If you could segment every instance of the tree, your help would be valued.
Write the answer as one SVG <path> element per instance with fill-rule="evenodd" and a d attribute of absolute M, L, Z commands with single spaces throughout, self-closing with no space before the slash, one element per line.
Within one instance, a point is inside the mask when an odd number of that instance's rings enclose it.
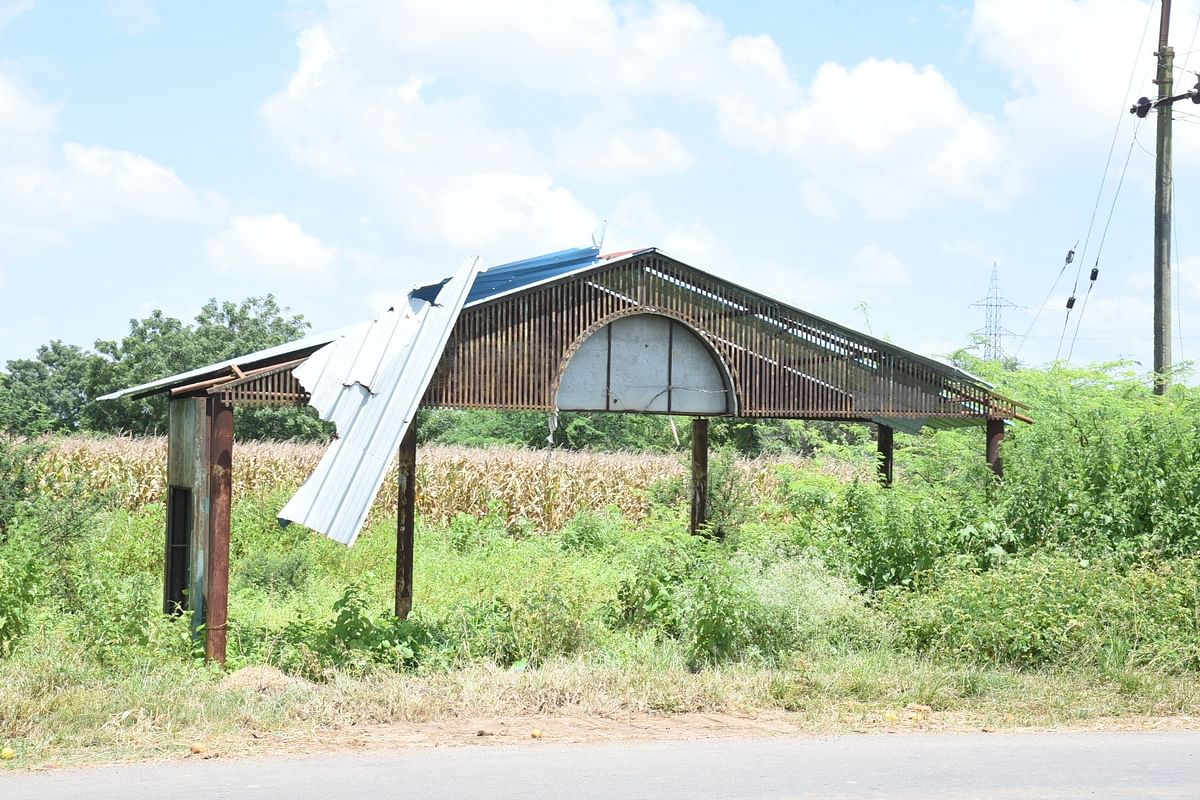
<path fill-rule="evenodd" d="M 96 349 L 106 358 L 92 371 L 91 384 L 95 396 L 233 358 L 302 338 L 310 327 L 301 315 L 288 315 L 272 295 L 248 298 L 239 303 L 211 299 L 196 316 L 194 328 L 157 310 L 144 320 L 130 320 L 130 333 L 120 341 L 96 341 Z M 139 434 L 165 433 L 167 418 L 167 401 L 163 395 L 155 395 L 139 399 L 89 404 L 87 412 L 88 427 L 92 430 L 114 433 L 127 431 Z M 241 439 L 278 438 L 326 439 L 330 429 L 306 408 L 293 409 L 245 408 L 235 416 L 236 434 Z"/>
<path fill-rule="evenodd" d="M 77 347 L 55 340 L 38 348 L 36 358 L 7 361 L 7 374 L 0 377 L 0 427 L 13 433 L 30 436 L 50 432 L 74 432 L 82 427 L 82 410 L 88 399 L 88 375 L 97 357 Z"/>
<path fill-rule="evenodd" d="M 271 295 L 249 298 L 239 303 L 209 300 L 191 326 L 158 310 L 141 320 L 131 320 L 129 332 L 122 340 L 97 340 L 94 353 L 55 341 L 38 349 L 37 358 L 9 361 L 7 374 L 0 372 L 0 429 L 27 435 L 84 430 L 105 433 L 162 434 L 167 428 L 167 399 L 161 395 L 98 404 L 94 398 L 112 391 L 144 383 L 302 338 L 310 327 L 301 315 L 290 315 Z M 238 413 L 236 434 L 241 438 L 327 438 L 330 428 L 306 408 L 280 409 L 246 408 Z"/>

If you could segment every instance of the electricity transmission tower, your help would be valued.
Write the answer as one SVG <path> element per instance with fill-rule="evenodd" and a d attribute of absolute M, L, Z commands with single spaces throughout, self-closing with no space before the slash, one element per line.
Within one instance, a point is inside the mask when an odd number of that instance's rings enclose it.
<path fill-rule="evenodd" d="M 985 328 L 973 332 L 982 337 L 983 355 L 985 360 L 999 360 L 1004 357 L 1003 346 L 1003 335 L 1012 332 L 1003 327 L 1002 316 L 1004 308 L 1017 308 L 1016 304 L 1000 296 L 997 265 L 994 261 L 987 298 L 971 303 L 972 307 L 985 307 Z"/>

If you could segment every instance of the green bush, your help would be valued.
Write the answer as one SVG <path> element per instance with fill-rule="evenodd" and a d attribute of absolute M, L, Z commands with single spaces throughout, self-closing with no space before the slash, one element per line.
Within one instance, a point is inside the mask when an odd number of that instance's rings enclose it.
<path fill-rule="evenodd" d="M 674 597 L 680 634 L 687 651 L 690 665 L 694 668 L 725 662 L 759 653 L 769 626 L 766 611 L 752 588 L 739 572 L 721 557 L 719 550 L 715 551 L 687 581 L 683 582 Z"/>
<path fill-rule="evenodd" d="M 882 604 L 911 647 L 918 652 L 1031 668 L 1052 664 L 1104 666 L 1116 646 L 1130 666 L 1145 666 L 1171 671 L 1200 668 L 1200 565 L 1194 560 L 1125 569 L 1113 561 L 1094 562 L 1051 553 L 1016 558 L 989 572 L 957 572 L 946 577 L 936 589 L 925 593 L 893 591 L 882 596 Z"/>
<path fill-rule="evenodd" d="M 0 433 L 0 545 L 6 541 L 9 527 L 14 524 L 33 496 L 38 472 L 37 466 L 46 449 L 44 443 L 22 440 Z"/>
<path fill-rule="evenodd" d="M 0 657 L 9 654 L 19 639 L 30 627 L 38 576 L 35 562 L 36 554 L 14 543 L 0 544 Z"/>

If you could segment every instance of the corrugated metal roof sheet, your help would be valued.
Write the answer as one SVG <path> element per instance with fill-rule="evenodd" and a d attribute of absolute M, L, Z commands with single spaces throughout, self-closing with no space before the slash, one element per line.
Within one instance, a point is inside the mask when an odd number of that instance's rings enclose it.
<path fill-rule="evenodd" d="M 413 292 L 404 305 L 360 326 L 311 356 L 293 374 L 312 396 L 308 403 L 337 428 L 337 437 L 329 446 L 313 473 L 280 513 L 281 521 L 300 523 L 348 546 L 357 538 L 400 444 L 413 420 L 475 276 L 480 259 L 468 259 L 431 302 Z"/>
<path fill-rule="evenodd" d="M 136 386 L 123 389 L 98 397 L 97 400 L 113 400 L 131 397 L 140 397 L 225 374 L 235 367 L 246 369 L 265 361 L 278 361 L 319 348 L 346 334 L 356 325 L 318 334 L 313 334 L 302 339 L 159 379 Z"/>
<path fill-rule="evenodd" d="M 356 327 L 335 342 L 319 350 L 292 373 L 311 395 L 310 403 L 322 418 L 335 424 L 338 433 L 314 471 L 281 512 L 279 519 L 305 525 L 349 546 L 356 539 L 435 370 L 477 272 L 478 258 L 466 261 L 455 276 L 445 283 L 432 301 L 418 289 L 410 293 L 407 304 Z"/>

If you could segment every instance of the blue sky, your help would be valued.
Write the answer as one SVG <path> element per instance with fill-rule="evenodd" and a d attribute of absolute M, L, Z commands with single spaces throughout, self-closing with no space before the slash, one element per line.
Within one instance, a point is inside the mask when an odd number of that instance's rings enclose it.
<path fill-rule="evenodd" d="M 612 2 L 597 0 L 184 3 L 143 0 L 0 0 L 0 361 L 27 356 L 52 338 L 84 346 L 125 333 L 129 320 L 157 308 L 188 320 L 208 298 L 237 299 L 270 292 L 321 330 L 367 318 L 408 287 L 449 274 L 469 254 L 490 264 L 586 243 L 601 220 L 608 221 L 606 250 L 648 245 L 821 315 L 931 354 L 949 353 L 985 323 L 982 299 L 995 261 L 1003 294 L 1019 306 L 1005 315 L 1006 349 L 1037 365 L 1056 356 L 1077 265 L 1083 273 L 1062 356 L 1079 321 L 1075 363 L 1127 358 L 1150 364 L 1153 117 L 1138 128 L 1124 109 L 1140 94 L 1150 94 L 1158 10 L 1142 0 L 979 0 L 972 2 Z M 1176 127 L 1177 361 L 1200 351 L 1200 243 L 1193 225 L 1200 202 L 1200 106 L 1184 103 Z M 1182 68 L 1194 54 L 1200 3 L 1175 0 L 1172 27 L 1180 91 L 1197 80 Z M 1129 164 L 1102 251 L 1098 244 L 1128 152 Z M 1101 276 L 1081 316 L 1087 273 L 1098 255 Z M 1066 252 L 1077 243 L 1082 255 L 1050 292 Z M 1086 254 L 1082 253 L 1102 177 L 1105 185 Z M 1116 129 L 1115 151 L 1107 176 L 1103 168 Z"/>

